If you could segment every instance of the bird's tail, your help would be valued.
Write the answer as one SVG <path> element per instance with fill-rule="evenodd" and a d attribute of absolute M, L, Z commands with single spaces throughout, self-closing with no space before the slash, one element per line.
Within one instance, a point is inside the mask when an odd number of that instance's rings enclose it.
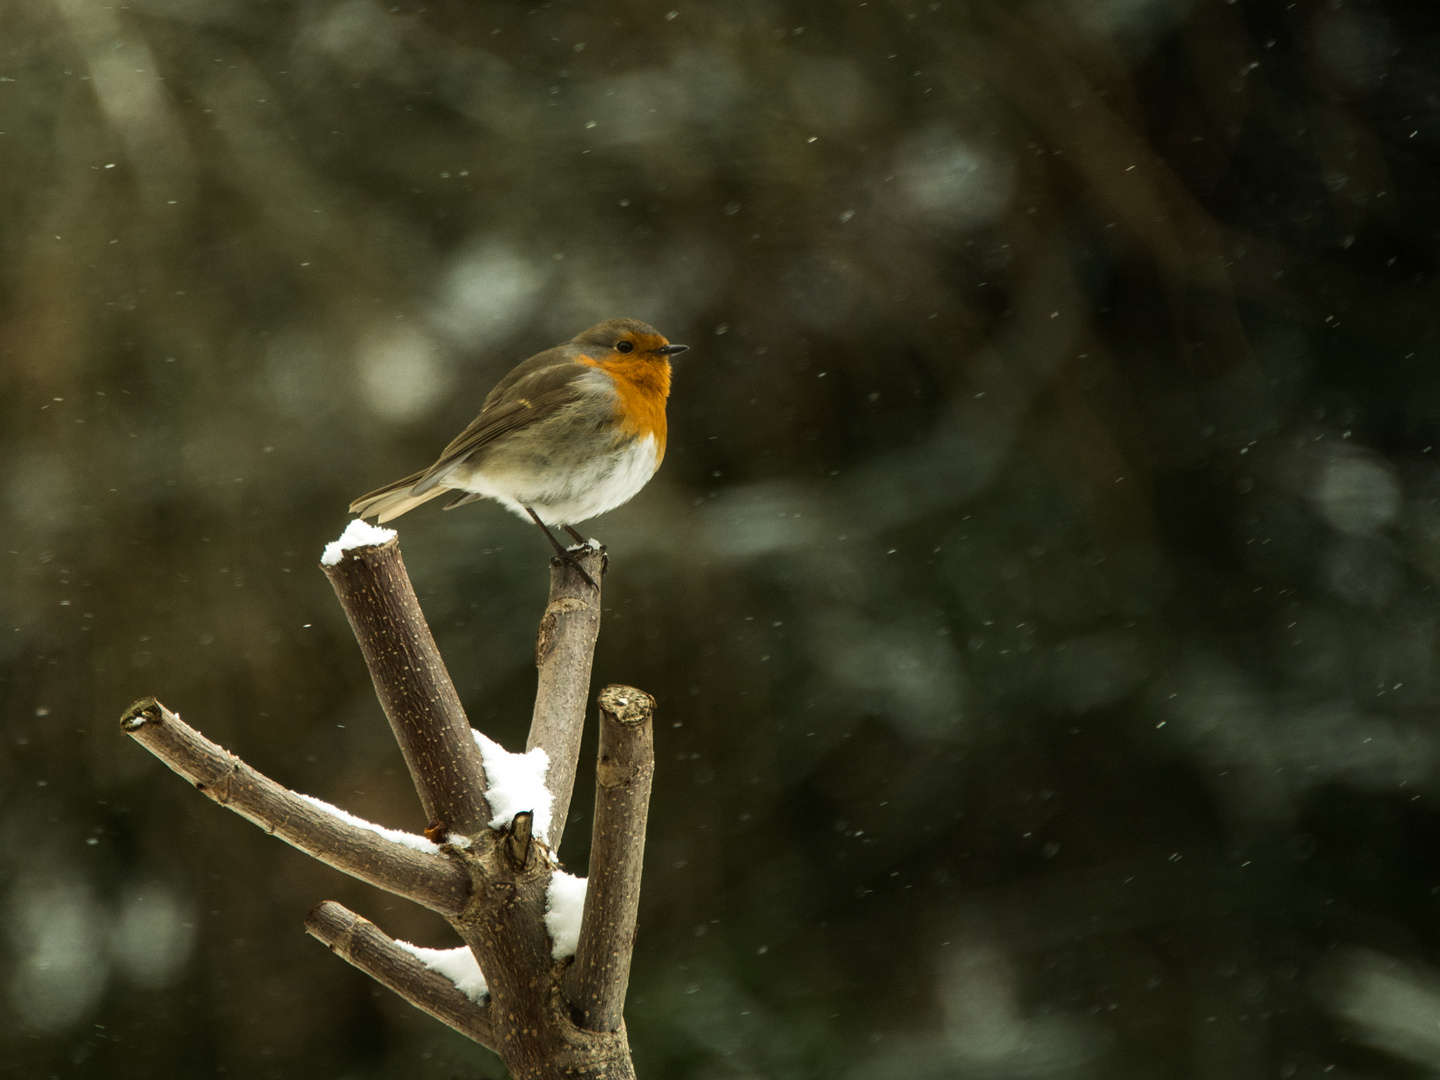
<path fill-rule="evenodd" d="M 380 523 L 387 522 L 409 511 L 449 489 L 439 486 L 434 486 L 418 495 L 411 493 L 414 487 L 427 473 L 422 470 L 403 479 L 384 486 L 357 499 L 350 504 L 349 511 L 362 518 L 375 516 Z"/>

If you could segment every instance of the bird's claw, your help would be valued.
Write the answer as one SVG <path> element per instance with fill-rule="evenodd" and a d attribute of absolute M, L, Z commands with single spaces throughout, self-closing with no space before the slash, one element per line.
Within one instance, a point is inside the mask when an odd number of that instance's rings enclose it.
<path fill-rule="evenodd" d="M 580 563 L 578 556 L 595 550 L 587 545 L 579 545 L 565 550 L 562 554 L 557 556 L 554 561 L 567 564 L 579 574 L 595 591 L 599 592 L 599 586 L 584 567 Z M 604 572 L 604 564 L 609 561 L 607 556 L 602 563 L 602 577 Z"/>

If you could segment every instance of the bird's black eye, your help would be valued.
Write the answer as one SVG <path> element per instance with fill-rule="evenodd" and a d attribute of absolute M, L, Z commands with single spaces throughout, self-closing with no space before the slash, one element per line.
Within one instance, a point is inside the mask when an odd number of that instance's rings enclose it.
<path fill-rule="evenodd" d="M 634 344 L 628 340 L 620 340 L 615 346 L 615 351 L 622 353 L 630 353 L 634 348 Z"/>

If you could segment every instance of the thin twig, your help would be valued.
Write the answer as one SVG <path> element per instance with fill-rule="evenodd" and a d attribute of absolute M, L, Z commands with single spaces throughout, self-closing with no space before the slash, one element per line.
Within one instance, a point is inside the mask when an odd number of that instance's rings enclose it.
<path fill-rule="evenodd" d="M 337 955 L 378 981 L 415 1006 L 489 1049 L 497 1049 L 489 1007 L 478 1004 L 461 992 L 450 979 L 428 968 L 372 923 L 333 901 L 325 901 L 312 910 L 305 920 L 306 932 L 330 947 Z"/>
<path fill-rule="evenodd" d="M 552 558 L 550 599 L 537 635 L 536 660 L 539 672 L 537 693 L 526 750 L 542 746 L 551 760 L 545 783 L 554 797 L 550 830 L 544 840 L 552 850 L 559 847 L 571 801 L 588 698 L 594 651 L 600 625 L 601 595 L 568 562 Z M 582 568 L 597 582 L 601 581 L 606 556 L 603 548 L 588 547 L 583 550 L 573 549 Z"/>
<path fill-rule="evenodd" d="M 433 830 L 473 835 L 488 825 L 491 814 L 486 798 L 483 764 L 464 710 L 418 603 L 395 538 L 377 546 L 364 546 L 343 552 L 337 563 L 323 567 L 346 613 L 370 671 L 379 701 L 388 717 Z"/>
<path fill-rule="evenodd" d="M 179 775 L 192 782 L 203 794 L 295 847 L 341 871 L 448 916 L 463 910 L 470 893 L 470 876 L 463 866 L 442 855 L 416 850 L 325 811 L 262 774 L 191 727 L 152 697 L 135 702 L 121 717 L 122 729 Z"/>
<path fill-rule="evenodd" d="M 564 978 L 564 991 L 581 1027 L 596 1032 L 618 1031 L 621 1027 L 637 918 L 648 804 L 654 771 L 653 723 L 654 698 L 632 687 L 611 685 L 600 693 L 600 746 L 588 884 L 576 957 Z"/>

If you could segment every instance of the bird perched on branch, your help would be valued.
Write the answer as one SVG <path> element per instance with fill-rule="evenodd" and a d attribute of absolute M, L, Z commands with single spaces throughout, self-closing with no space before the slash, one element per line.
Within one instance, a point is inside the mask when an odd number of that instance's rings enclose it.
<path fill-rule="evenodd" d="M 455 491 L 445 510 L 489 497 L 540 526 L 560 557 L 580 569 L 574 558 L 551 533 L 549 526 L 562 526 L 578 544 L 586 541 L 572 526 L 627 502 L 647 483 L 659 467 L 666 446 L 666 405 L 671 379 L 670 358 L 688 347 L 673 344 L 646 323 L 631 319 L 613 319 L 589 328 L 566 343 L 537 354 L 514 368 L 488 395 L 478 416 L 448 445 L 432 466 L 360 497 L 349 506 L 352 513 L 386 522 L 442 494 Z"/>

